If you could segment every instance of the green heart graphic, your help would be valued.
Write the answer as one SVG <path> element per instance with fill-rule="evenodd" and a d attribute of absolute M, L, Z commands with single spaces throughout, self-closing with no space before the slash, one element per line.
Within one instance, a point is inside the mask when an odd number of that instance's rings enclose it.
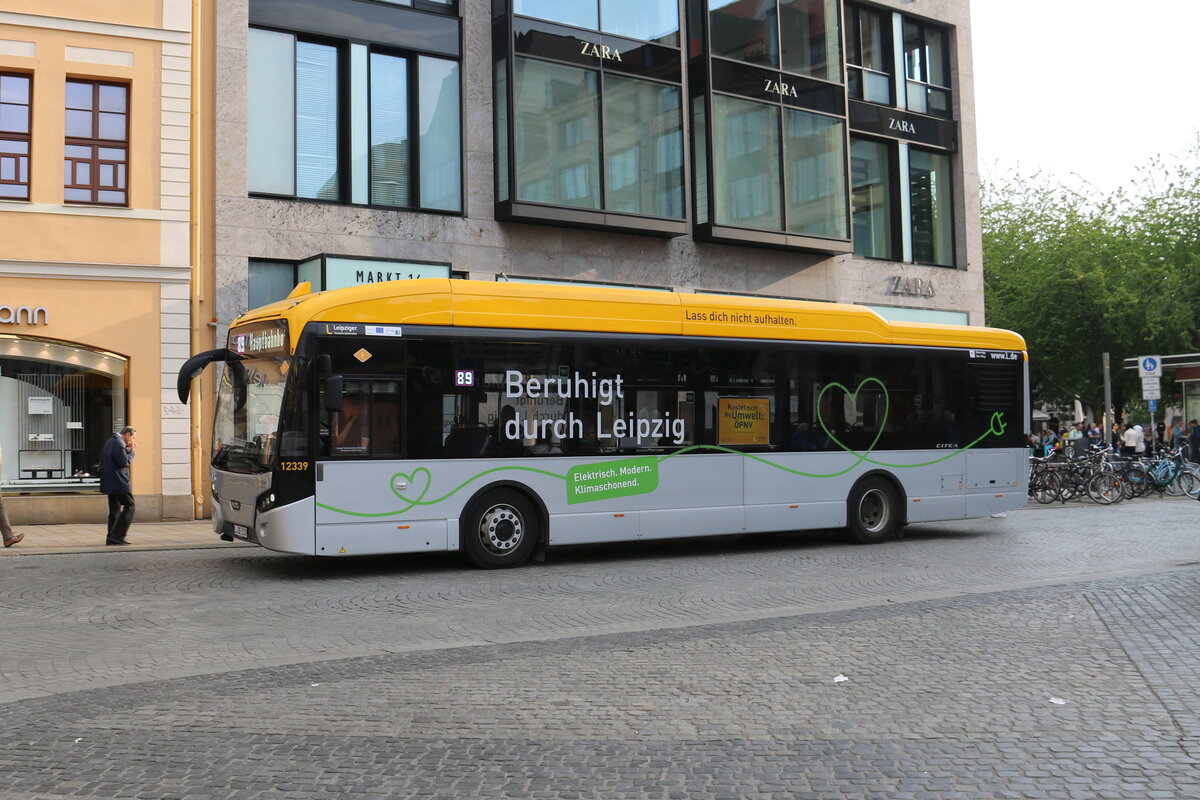
<path fill-rule="evenodd" d="M 420 467 L 410 473 L 398 472 L 390 478 L 389 485 L 393 493 L 409 506 L 402 511 L 406 511 L 420 504 L 430 489 L 432 482 L 431 472 L 426 468 Z M 399 479 L 407 484 L 407 488 L 401 490 L 397 488 L 396 484 Z"/>
<path fill-rule="evenodd" d="M 827 392 L 833 388 L 841 388 L 856 405 L 859 394 L 866 385 L 871 384 L 878 386 L 883 395 L 884 401 L 884 410 L 882 418 L 879 423 L 876 435 L 864 452 L 857 456 L 857 460 L 847 471 L 867 459 L 868 455 L 873 451 L 883 434 L 889 417 L 890 409 L 890 397 L 886 386 L 877 378 L 869 377 L 862 380 L 852 392 L 843 384 L 839 382 L 833 382 L 825 385 L 818 395 L 816 412 L 817 420 L 821 428 L 833 443 L 845 451 L 853 453 L 852 449 L 839 440 L 836 436 L 828 427 L 821 413 L 822 402 Z"/>

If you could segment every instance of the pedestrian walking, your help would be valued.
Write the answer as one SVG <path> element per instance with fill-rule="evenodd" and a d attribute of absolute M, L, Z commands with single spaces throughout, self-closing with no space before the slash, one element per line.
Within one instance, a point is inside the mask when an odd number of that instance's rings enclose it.
<path fill-rule="evenodd" d="M 1122 453 L 1127 456 L 1133 456 L 1137 445 L 1141 440 L 1140 433 L 1137 426 L 1132 426 L 1125 423 L 1122 427 L 1121 439 Z"/>
<path fill-rule="evenodd" d="M 1189 420 L 1190 432 L 1189 438 L 1191 447 L 1191 460 L 1194 462 L 1200 462 L 1200 423 L 1195 419 Z"/>
<path fill-rule="evenodd" d="M 18 533 L 14 532 L 9 522 L 4 504 L 2 489 L 0 491 L 0 532 L 3 538 L 3 545 L 5 548 L 13 546 L 22 541 L 24 537 L 24 533 Z M 0 449 L 0 475 L 2 475 L 3 455 Z"/>
<path fill-rule="evenodd" d="M 1170 430 L 1170 447 L 1175 450 L 1183 452 L 1185 444 L 1185 431 L 1182 417 L 1174 417 Z"/>
<path fill-rule="evenodd" d="M 103 447 L 100 463 L 100 489 L 108 498 L 107 536 L 106 545 L 129 545 L 126 537 L 135 509 L 129 469 L 135 454 L 136 445 L 134 428 L 126 426 L 112 436 Z"/>
<path fill-rule="evenodd" d="M 1136 432 L 1136 436 L 1134 444 L 1134 455 L 1143 455 L 1146 451 L 1146 438 L 1145 429 L 1140 425 L 1134 425 L 1134 431 Z"/>

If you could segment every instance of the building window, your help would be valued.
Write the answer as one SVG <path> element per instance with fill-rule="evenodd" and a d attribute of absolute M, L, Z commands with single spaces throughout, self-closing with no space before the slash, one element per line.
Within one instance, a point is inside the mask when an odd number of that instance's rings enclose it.
<path fill-rule="evenodd" d="M 129 89 L 127 85 L 90 81 L 68 80 L 66 84 L 65 145 L 65 181 L 64 198 L 65 202 L 115 205 L 127 205 L 127 190 Z"/>
<path fill-rule="evenodd" d="M 516 174 L 516 198 L 521 201 L 596 208 L 601 206 L 599 191 L 600 143 L 598 135 L 600 109 L 598 72 L 519 58 L 515 64 L 514 91 Z"/>
<path fill-rule="evenodd" d="M 286 298 L 296 285 L 297 266 L 294 262 L 250 259 L 247 284 L 248 296 L 248 309 L 255 309 L 273 302 Z"/>
<path fill-rule="evenodd" d="M 894 105 L 894 60 L 892 52 L 892 29 L 891 14 L 875 9 L 846 5 L 847 44 L 847 86 L 850 97 L 884 105 Z"/>
<path fill-rule="evenodd" d="M 850 147 L 854 252 L 863 256 L 941 266 L 955 266 L 954 215 L 954 200 L 950 154 L 923 150 L 902 142 L 889 142 L 852 136 Z"/>
<path fill-rule="evenodd" d="M 951 159 L 948 154 L 931 152 L 909 148 L 909 191 L 911 212 L 912 260 L 919 263 L 947 266 L 954 266 L 953 205 L 953 194 L 951 184 Z"/>
<path fill-rule="evenodd" d="M 894 187 L 898 186 L 894 166 L 893 147 L 883 142 L 851 138 L 850 174 L 852 193 L 852 206 L 854 253 L 868 257 L 895 260 L 897 251 L 895 239 L 897 231 L 895 224 L 896 210 Z"/>
<path fill-rule="evenodd" d="M 683 218 L 683 139 L 678 86 L 519 57 L 514 64 L 514 127 L 516 194 L 517 201 L 615 211 L 648 216 Z"/>
<path fill-rule="evenodd" d="M 31 140 L 31 76 L 20 74 L 0 74 L 0 199 L 28 200 L 30 196 L 29 167 Z"/>
<path fill-rule="evenodd" d="M 836 0 L 725 0 L 708 0 L 712 55 L 777 69 L 826 81 L 841 82 L 841 58 L 838 7 Z"/>
<path fill-rule="evenodd" d="M 462 207 L 460 75 L 458 62 L 364 44 L 311 39 L 290 33 L 251 28 L 249 42 L 249 188 L 251 193 L 393 207 L 460 212 Z"/>
<path fill-rule="evenodd" d="M 844 120 L 804 111 L 720 95 L 713 96 L 713 182 L 716 224 L 830 238 L 848 238 L 847 225 Z"/>
<path fill-rule="evenodd" d="M 513 13 L 583 29 L 594 30 L 623 37 L 653 42 L 674 47 L 679 45 L 679 17 L 677 3 L 672 0 L 587 0 L 566 3 L 561 0 L 513 0 Z"/>
<path fill-rule="evenodd" d="M 950 81 L 949 36 L 945 29 L 905 17 L 903 25 L 904 59 L 906 83 L 906 107 L 913 111 L 948 118 L 952 116 Z"/>
<path fill-rule="evenodd" d="M 379 0 L 383 2 L 411 8 L 415 7 L 424 10 L 435 11 L 443 13 L 452 12 L 457 9 L 457 0 Z"/>
<path fill-rule="evenodd" d="M 888 11 L 847 3 L 847 90 L 850 101 L 852 214 L 855 253 L 863 256 L 942 266 L 956 266 L 954 234 L 953 153 L 958 144 L 952 106 L 950 29 Z"/>
<path fill-rule="evenodd" d="M 495 65 L 496 213 L 499 220 L 541 223 L 553 222 L 673 237 L 686 232 L 685 160 L 683 134 L 682 63 L 679 4 L 676 0 L 497 0 L 493 31 L 500 51 Z"/>
<path fill-rule="evenodd" d="M 284 299 L 302 282 L 309 282 L 311 291 L 316 292 L 365 284 L 425 278 L 454 278 L 465 277 L 465 273 L 453 272 L 448 264 L 401 261 L 321 254 L 299 262 L 279 260 L 250 259 L 248 266 L 248 308 L 253 309 Z"/>

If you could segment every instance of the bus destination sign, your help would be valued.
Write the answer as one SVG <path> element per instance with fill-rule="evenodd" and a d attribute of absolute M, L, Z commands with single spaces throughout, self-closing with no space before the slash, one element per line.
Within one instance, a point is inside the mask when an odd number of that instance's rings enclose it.
<path fill-rule="evenodd" d="M 273 325 L 269 328 L 256 330 L 241 330 L 232 334 L 231 339 L 234 351 L 240 355 L 251 356 L 270 354 L 288 353 L 288 340 L 286 327 Z"/>

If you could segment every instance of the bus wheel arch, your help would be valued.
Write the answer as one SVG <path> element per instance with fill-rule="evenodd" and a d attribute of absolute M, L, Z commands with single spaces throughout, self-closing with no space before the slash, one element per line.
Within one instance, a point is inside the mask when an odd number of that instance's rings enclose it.
<path fill-rule="evenodd" d="M 521 483 L 505 481 L 490 484 L 476 491 L 465 505 L 460 520 L 460 546 L 469 561 L 480 568 L 491 569 L 516 567 L 523 564 L 536 554 L 541 555 L 548 536 L 548 513 L 538 494 Z"/>
<path fill-rule="evenodd" d="M 847 533 L 852 542 L 863 544 L 882 543 L 897 536 L 906 523 L 906 494 L 901 483 L 892 474 L 882 471 L 873 471 L 862 476 L 854 484 L 847 496 Z"/>

